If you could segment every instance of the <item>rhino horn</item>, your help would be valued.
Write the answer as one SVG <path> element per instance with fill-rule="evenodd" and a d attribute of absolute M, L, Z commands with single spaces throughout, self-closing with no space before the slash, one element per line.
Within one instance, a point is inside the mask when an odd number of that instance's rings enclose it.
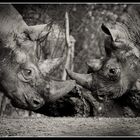
<path fill-rule="evenodd" d="M 30 36 L 31 40 L 36 40 L 40 39 L 45 36 L 49 34 L 50 32 L 51 26 L 47 24 L 42 24 L 40 25 L 28 26 L 28 29 L 24 32 L 26 33 Z"/>
<path fill-rule="evenodd" d="M 91 89 L 92 81 L 92 75 L 90 74 L 81 74 L 73 72 L 70 70 L 66 69 L 66 71 L 70 77 L 71 78 L 74 80 L 76 80 L 77 83 L 82 86 L 88 89 Z"/>
<path fill-rule="evenodd" d="M 57 81 L 51 80 L 50 85 L 50 96 L 49 97 L 50 101 L 54 101 L 64 96 L 75 88 L 76 84 L 75 80 L 60 81 Z"/>
<path fill-rule="evenodd" d="M 41 63 L 40 61 L 39 68 L 43 75 L 50 74 L 51 73 L 56 69 L 63 63 L 64 59 L 64 57 L 59 57 L 61 58 L 47 59 L 43 61 Z"/>

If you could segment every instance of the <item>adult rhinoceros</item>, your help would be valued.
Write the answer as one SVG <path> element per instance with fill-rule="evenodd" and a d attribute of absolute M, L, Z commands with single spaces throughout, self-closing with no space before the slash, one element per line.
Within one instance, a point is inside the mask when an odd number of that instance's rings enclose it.
<path fill-rule="evenodd" d="M 140 81 L 139 83 L 140 75 L 140 19 L 137 6 L 133 7 L 133 6 L 128 9 L 128 13 L 123 14 L 116 22 L 109 22 L 101 25 L 101 30 L 105 33 L 106 37 L 105 42 L 105 50 L 106 54 L 105 57 L 101 57 L 100 59 L 93 59 L 88 61 L 87 64 L 89 68 L 88 74 L 80 74 L 67 70 L 67 71 L 69 75 L 72 79 L 76 80 L 76 82 L 85 88 L 91 91 L 94 96 L 101 100 L 108 99 L 113 99 L 116 103 L 125 107 L 130 105 L 130 108 L 134 111 L 136 111 L 137 116 L 140 109 Z"/>
<path fill-rule="evenodd" d="M 49 73 L 58 67 L 64 59 L 64 57 L 60 58 L 50 59 L 45 60 L 42 56 L 41 49 L 37 44 L 38 40 L 44 36 L 48 35 L 51 30 L 50 26 L 46 24 L 33 26 L 28 26 L 24 21 L 22 17 L 16 9 L 11 5 L 0 5 L 0 82 L 1 90 L 6 96 L 10 98 L 12 102 L 15 106 L 20 108 L 32 110 L 36 110 L 45 104 L 46 101 L 55 100 L 65 95 L 75 87 L 75 83 L 74 80 L 64 81 L 55 81 L 49 77 Z"/>

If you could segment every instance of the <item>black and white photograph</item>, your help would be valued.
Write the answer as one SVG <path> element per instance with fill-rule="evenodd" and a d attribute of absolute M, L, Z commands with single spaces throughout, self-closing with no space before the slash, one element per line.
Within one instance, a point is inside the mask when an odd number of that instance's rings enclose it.
<path fill-rule="evenodd" d="M 5 3 L 0 2 L 0 7 L 0 138 L 11 137 L 102 137 L 140 137 L 140 3 L 87 3 L 89 2 L 73 3 L 60 2 L 54 3 L 45 2 L 43 3 L 15 3 L 17 2 Z"/>

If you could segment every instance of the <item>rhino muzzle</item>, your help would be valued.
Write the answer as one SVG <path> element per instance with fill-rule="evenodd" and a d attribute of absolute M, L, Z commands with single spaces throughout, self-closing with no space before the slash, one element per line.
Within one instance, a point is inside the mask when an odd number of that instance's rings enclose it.
<path fill-rule="evenodd" d="M 51 80 L 48 87 L 48 84 L 46 84 L 46 87 L 42 87 L 41 92 L 40 94 L 40 92 L 28 93 L 29 94 L 25 93 L 22 93 L 22 94 L 18 96 L 16 93 L 14 94 L 15 96 L 10 97 L 11 101 L 11 102 L 13 105 L 13 106 L 24 109 L 31 110 L 36 110 L 40 108 L 47 102 L 53 102 L 59 99 L 60 98 L 61 98 L 74 89 L 76 85 L 76 82 L 73 80 L 61 81 L 57 81 Z"/>
<path fill-rule="evenodd" d="M 33 97 L 29 99 L 26 97 L 25 98 L 26 104 L 29 106 L 27 108 L 32 110 L 36 110 L 43 106 L 45 104 L 45 100 L 41 97 L 34 96 L 36 97 Z"/>

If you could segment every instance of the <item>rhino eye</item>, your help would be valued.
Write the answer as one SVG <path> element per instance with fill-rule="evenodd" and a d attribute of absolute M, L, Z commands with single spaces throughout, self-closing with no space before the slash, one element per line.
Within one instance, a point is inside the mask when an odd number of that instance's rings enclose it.
<path fill-rule="evenodd" d="M 33 70 L 31 69 L 21 69 L 21 71 L 17 74 L 19 79 L 25 82 L 30 82 L 28 81 L 32 80 L 33 76 Z"/>
<path fill-rule="evenodd" d="M 25 69 L 24 68 L 23 73 L 26 77 L 31 76 L 32 72 L 33 71 L 29 69 Z"/>
<path fill-rule="evenodd" d="M 108 72 L 108 75 L 111 80 L 115 80 L 118 79 L 118 78 L 120 74 L 120 70 L 117 68 L 110 68 Z"/>
<path fill-rule="evenodd" d="M 113 75 L 116 74 L 116 70 L 114 68 L 110 68 L 112 69 L 109 69 L 109 73 Z"/>
<path fill-rule="evenodd" d="M 33 73 L 31 69 L 23 69 L 22 71 L 22 75 L 23 79 L 22 77 L 23 81 L 30 81 L 32 78 L 33 74 L 31 73 Z"/>

